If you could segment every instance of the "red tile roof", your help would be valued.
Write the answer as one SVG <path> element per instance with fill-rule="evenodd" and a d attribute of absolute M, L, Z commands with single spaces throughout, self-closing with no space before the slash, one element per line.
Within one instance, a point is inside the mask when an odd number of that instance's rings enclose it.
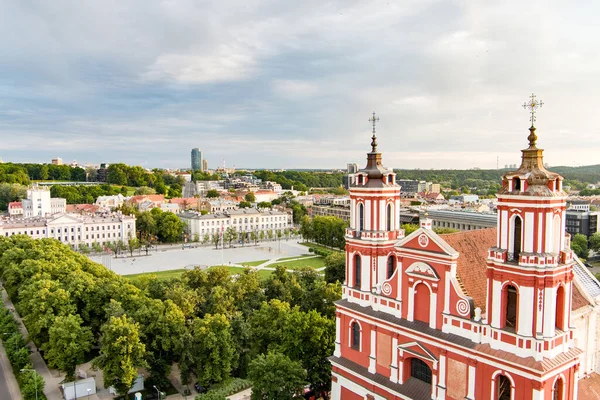
<path fill-rule="evenodd" d="M 99 210 L 99 206 L 92 204 L 71 204 L 66 206 L 66 212 L 79 212 L 84 211 L 92 213 L 94 213 Z"/>
<path fill-rule="evenodd" d="M 485 313 L 486 301 L 487 275 L 486 277 L 488 252 L 491 247 L 496 246 L 497 234 L 497 228 L 484 229 L 467 231 L 449 234 L 443 234 L 439 236 L 460 254 L 457 263 L 457 274 L 468 294 L 473 299 L 475 306 L 481 308 Z"/>
<path fill-rule="evenodd" d="M 11 209 L 18 208 L 22 208 L 22 202 L 9 202 L 8 208 Z"/>
<path fill-rule="evenodd" d="M 161 203 L 165 201 L 164 195 L 154 194 L 150 195 L 140 195 L 132 196 L 130 200 L 130 201 L 134 203 L 138 203 L 145 200 L 149 200 L 153 202 L 157 202 Z"/>
<path fill-rule="evenodd" d="M 575 284 L 573 284 L 572 306 L 572 311 L 577 310 L 590 304 L 588 301 L 579 290 Z"/>
<path fill-rule="evenodd" d="M 600 400 L 600 376 L 596 373 L 591 373 L 587 378 L 583 378 L 578 381 L 578 398 L 588 400 Z"/>

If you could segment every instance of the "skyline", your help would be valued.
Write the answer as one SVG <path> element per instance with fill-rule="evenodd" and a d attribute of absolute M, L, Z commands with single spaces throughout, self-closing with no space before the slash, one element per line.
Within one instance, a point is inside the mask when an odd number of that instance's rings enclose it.
<path fill-rule="evenodd" d="M 3 62 L 0 66 L 0 158 L 16 162 L 49 162 L 52 157 L 98 164 L 120 162 L 147 167 L 178 168 L 188 165 L 190 148 L 200 147 L 211 166 L 220 165 L 277 169 L 342 168 L 348 163 L 364 164 L 371 137 L 369 117 L 374 110 L 381 118 L 376 131 L 385 166 L 396 168 L 495 169 L 498 156 L 500 165 L 519 163 L 520 150 L 527 147 L 528 115 L 521 106 L 533 91 L 545 103 L 536 122 L 539 147 L 545 149 L 545 163 L 570 166 L 598 164 L 597 151 L 600 147 L 600 123 L 592 118 L 599 91 L 600 56 L 593 45 L 599 30 L 594 21 L 600 6 L 592 3 L 575 8 L 558 2 L 509 3 L 486 5 L 436 1 L 372 2 L 367 5 L 359 1 L 306 2 L 286 5 L 267 0 L 219 3 L 185 1 L 153 3 L 142 2 L 40 3 L 6 3 L 0 5 L 0 33 Z"/>

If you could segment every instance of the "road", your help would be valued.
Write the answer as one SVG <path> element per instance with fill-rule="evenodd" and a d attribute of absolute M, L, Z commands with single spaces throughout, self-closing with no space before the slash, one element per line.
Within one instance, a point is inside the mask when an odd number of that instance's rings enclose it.
<path fill-rule="evenodd" d="M 2 344 L 0 342 L 0 398 L 3 400 L 21 400 L 22 398 L 17 382 L 12 372 L 12 368 L 8 359 L 6 353 Z"/>

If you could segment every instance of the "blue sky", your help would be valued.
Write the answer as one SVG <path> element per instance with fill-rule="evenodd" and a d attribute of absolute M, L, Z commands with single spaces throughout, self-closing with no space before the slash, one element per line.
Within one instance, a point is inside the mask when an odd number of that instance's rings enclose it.
<path fill-rule="evenodd" d="M 565 1 L 497 2 L 415 0 L 399 1 L 305 0 L 301 2 L 261 0 L 189 1 L 112 0 L 79 2 L 28 0 L 0 3 L 0 156 L 4 161 L 45 162 L 56 156 L 85 163 L 123 162 L 151 167 L 187 167 L 191 147 L 201 147 L 211 167 L 217 165 L 275 168 L 341 168 L 348 162 L 364 163 L 371 136 L 367 120 L 374 109 L 381 117 L 378 134 L 385 165 L 400 168 L 495 168 L 498 157 L 500 165 L 517 163 L 528 133 L 528 115 L 521 105 L 533 91 L 546 103 L 537 116 L 539 145 L 546 149 L 546 162 L 552 165 L 580 165 L 600 163 L 600 123 L 595 117 L 600 91 L 600 53 L 597 49 L 599 3 L 572 5 Z"/>

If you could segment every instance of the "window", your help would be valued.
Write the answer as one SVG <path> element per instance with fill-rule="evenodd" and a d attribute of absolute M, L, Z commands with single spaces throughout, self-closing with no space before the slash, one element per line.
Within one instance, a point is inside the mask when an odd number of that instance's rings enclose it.
<path fill-rule="evenodd" d="M 354 255 L 354 275 L 355 287 L 360 287 L 361 283 L 361 258 L 359 254 Z"/>
<path fill-rule="evenodd" d="M 553 395 L 552 400 L 563 400 L 564 382 L 562 378 L 558 378 L 555 382 L 553 389 Z"/>
<path fill-rule="evenodd" d="M 518 262 L 519 258 L 519 254 L 521 251 L 522 228 L 522 222 L 521 217 L 517 216 L 514 221 L 513 245 L 513 260 Z"/>
<path fill-rule="evenodd" d="M 521 191 L 521 180 L 518 178 L 514 178 L 513 183 L 514 181 L 514 190 L 517 191 Z"/>
<path fill-rule="evenodd" d="M 424 382 L 431 384 L 432 380 L 432 374 L 431 370 L 427 364 L 421 360 L 416 358 L 411 358 L 411 376 Z"/>
<path fill-rule="evenodd" d="M 392 227 L 392 205 L 390 204 L 389 203 L 387 207 L 386 220 L 386 229 L 387 231 L 391 231 Z"/>
<path fill-rule="evenodd" d="M 517 316 L 517 303 L 518 295 L 517 290 L 513 285 L 508 285 L 506 289 L 505 288 L 506 293 L 505 298 L 506 296 L 506 302 L 505 327 L 516 328 Z"/>
<path fill-rule="evenodd" d="M 387 262 L 387 279 L 390 279 L 393 274 L 394 274 L 395 270 L 395 260 L 394 256 L 389 256 Z"/>
<path fill-rule="evenodd" d="M 392 184 L 393 182 L 393 177 L 392 175 L 388 175 L 388 184 Z"/>
<path fill-rule="evenodd" d="M 359 231 L 363 231 L 364 227 L 364 206 L 361 202 L 359 205 Z"/>
<path fill-rule="evenodd" d="M 503 375 L 499 375 L 497 379 L 497 400 L 511 400 L 511 385 L 510 381 L 507 377 Z"/>
<path fill-rule="evenodd" d="M 351 332 L 352 336 L 351 337 L 351 347 L 354 349 L 360 350 L 360 326 L 357 321 L 352 323 Z"/>
<path fill-rule="evenodd" d="M 358 177 L 358 184 L 361 184 L 362 186 L 363 182 L 363 177 L 364 176 L 360 175 Z"/>

